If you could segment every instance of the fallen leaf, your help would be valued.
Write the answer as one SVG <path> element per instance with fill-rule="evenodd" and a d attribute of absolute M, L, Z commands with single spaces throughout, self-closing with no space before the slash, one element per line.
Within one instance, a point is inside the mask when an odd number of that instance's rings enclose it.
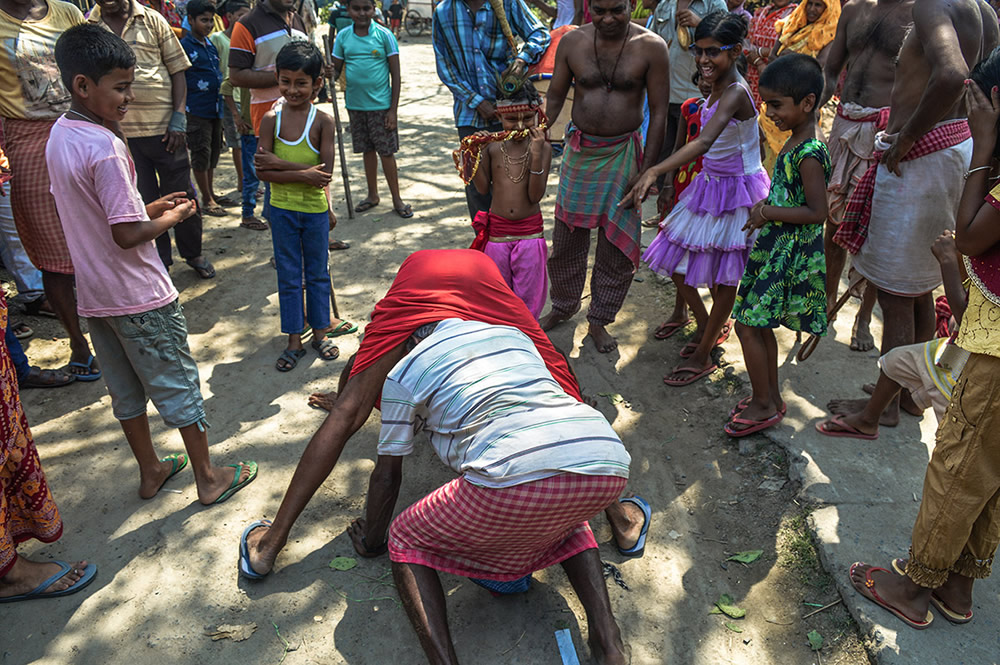
<path fill-rule="evenodd" d="M 616 404 L 625 403 L 625 399 L 621 394 L 615 393 L 599 393 L 600 396 L 606 397 L 611 404 Z"/>
<path fill-rule="evenodd" d="M 725 622 L 725 627 L 731 631 L 737 633 L 742 633 L 744 629 L 730 622 Z"/>
<path fill-rule="evenodd" d="M 728 557 L 727 561 L 737 561 L 745 564 L 749 564 L 754 562 L 762 556 L 764 550 L 751 550 L 737 553 L 732 556 Z"/>
<path fill-rule="evenodd" d="M 807 634 L 807 638 L 810 646 L 813 651 L 818 651 L 822 648 L 823 644 L 823 637 L 817 630 L 812 630 Z"/>
<path fill-rule="evenodd" d="M 213 641 L 225 639 L 230 639 L 235 642 L 243 641 L 249 638 L 257 628 L 257 623 L 251 623 L 242 625 L 229 625 L 227 624 L 219 625 L 214 631 L 210 630 L 206 631 L 206 635 L 210 636 Z"/>
<path fill-rule="evenodd" d="M 737 619 L 743 618 L 746 614 L 746 610 L 738 607 L 733 604 L 733 599 L 727 594 L 723 594 L 715 605 L 722 613 L 732 618 Z"/>
<path fill-rule="evenodd" d="M 329 566 L 335 570 L 346 571 L 356 567 L 357 563 L 356 559 L 349 557 L 337 557 L 330 561 Z"/>

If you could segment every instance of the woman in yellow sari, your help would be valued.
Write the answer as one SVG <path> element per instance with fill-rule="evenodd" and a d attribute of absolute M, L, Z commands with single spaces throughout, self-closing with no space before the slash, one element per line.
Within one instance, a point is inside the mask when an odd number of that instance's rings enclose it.
<path fill-rule="evenodd" d="M 785 18 L 778 21 L 775 26 L 779 38 L 770 51 L 768 60 L 772 61 L 783 53 L 792 52 L 808 55 L 817 58 L 823 66 L 825 62 L 826 54 L 834 38 L 841 13 L 841 5 L 839 0 L 806 0 L 798 5 L 794 11 Z M 759 116 L 759 124 L 764 140 L 762 144 L 764 152 L 763 161 L 765 168 L 769 174 L 773 171 L 777 155 L 789 137 L 790 132 L 780 130 L 766 117 L 766 110 L 762 104 Z"/>

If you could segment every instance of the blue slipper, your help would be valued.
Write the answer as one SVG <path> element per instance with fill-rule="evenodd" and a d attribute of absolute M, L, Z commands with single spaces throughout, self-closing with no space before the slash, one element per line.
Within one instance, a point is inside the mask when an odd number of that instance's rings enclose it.
<path fill-rule="evenodd" d="M 63 590 L 47 593 L 43 593 L 47 588 L 72 570 L 72 565 L 63 561 L 52 561 L 60 566 L 60 571 L 44 581 L 33 590 L 27 593 L 15 596 L 0 598 L 0 603 L 7 603 L 33 599 L 62 597 L 76 593 L 86 587 L 95 579 L 98 567 L 94 564 L 87 565 L 81 578 L 73 585 Z"/>
<path fill-rule="evenodd" d="M 86 374 L 66 372 L 75 377 L 76 381 L 88 382 L 95 381 L 101 378 L 102 374 L 101 370 L 97 368 L 96 374 L 92 367 L 95 357 L 92 353 L 85 364 L 75 361 L 70 361 L 67 365 L 67 367 L 83 369 L 87 370 Z"/>
<path fill-rule="evenodd" d="M 639 507 L 642 511 L 644 515 L 644 522 L 637 542 L 632 548 L 624 549 L 618 545 L 617 550 L 623 556 L 633 558 L 637 558 L 643 555 L 647 535 L 651 521 L 651 507 L 645 500 L 638 496 L 633 496 L 620 499 L 620 503 L 631 503 Z"/>
<path fill-rule="evenodd" d="M 270 520 L 261 520 L 254 522 L 247 527 L 242 534 L 240 546 L 239 565 L 239 573 L 251 580 L 259 580 L 264 578 L 267 574 L 258 573 L 251 568 L 247 540 L 249 534 L 255 529 L 262 526 L 269 526 L 272 524 Z"/>

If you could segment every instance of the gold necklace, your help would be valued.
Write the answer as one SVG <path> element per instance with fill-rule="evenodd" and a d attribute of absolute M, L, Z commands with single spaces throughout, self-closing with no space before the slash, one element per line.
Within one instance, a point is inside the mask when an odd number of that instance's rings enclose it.
<path fill-rule="evenodd" d="M 506 142 L 501 142 L 500 146 L 503 156 L 505 173 L 512 183 L 519 183 L 526 177 L 529 165 L 528 161 L 530 154 L 530 146 L 524 151 L 523 155 L 512 157 L 509 154 L 506 147 Z M 521 167 L 520 173 L 516 177 L 511 174 L 510 167 L 512 163 L 516 165 L 520 163 Z"/>

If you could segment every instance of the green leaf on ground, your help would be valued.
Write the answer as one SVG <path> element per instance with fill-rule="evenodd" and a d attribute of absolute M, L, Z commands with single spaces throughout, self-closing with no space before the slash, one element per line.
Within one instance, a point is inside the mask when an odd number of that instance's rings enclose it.
<path fill-rule="evenodd" d="M 715 608 L 731 618 L 738 619 L 743 618 L 746 614 L 746 610 L 738 607 L 733 604 L 733 599 L 727 594 L 723 594 L 715 604 Z"/>
<path fill-rule="evenodd" d="M 624 397 L 620 394 L 616 393 L 599 393 L 599 396 L 606 397 L 611 404 L 615 404 L 624 403 L 625 401 Z"/>
<path fill-rule="evenodd" d="M 357 563 L 356 559 L 349 557 L 335 557 L 328 565 L 333 569 L 342 571 L 346 571 L 356 567 Z"/>
<path fill-rule="evenodd" d="M 763 550 L 750 550 L 737 553 L 727 559 L 727 561 L 735 561 L 746 564 L 752 563 L 759 559 L 763 553 Z"/>
<path fill-rule="evenodd" d="M 818 651 L 822 648 L 823 644 L 823 637 L 817 630 L 812 630 L 807 634 L 807 638 L 810 646 L 813 651 Z"/>
<path fill-rule="evenodd" d="M 735 624 L 729 622 L 725 622 L 725 627 L 731 631 L 737 633 L 742 633 L 743 629 Z"/>
<path fill-rule="evenodd" d="M 712 609 L 710 610 L 709 614 L 722 614 L 722 612 L 717 606 L 713 605 Z"/>

